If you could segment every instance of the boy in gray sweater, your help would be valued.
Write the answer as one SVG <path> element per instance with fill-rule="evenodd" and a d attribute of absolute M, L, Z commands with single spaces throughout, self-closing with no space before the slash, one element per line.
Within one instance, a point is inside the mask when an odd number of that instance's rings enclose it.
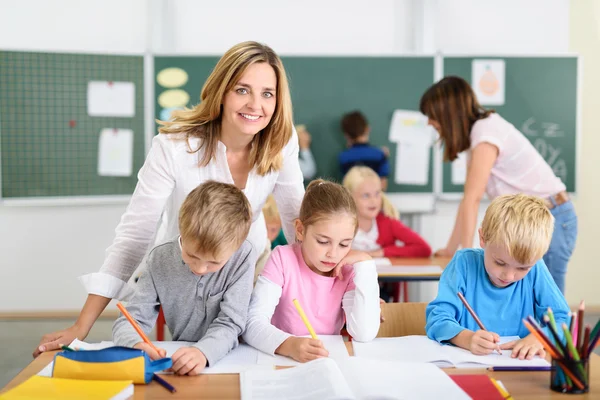
<path fill-rule="evenodd" d="M 166 322 L 174 340 L 196 342 L 193 346 L 180 348 L 172 356 L 174 372 L 181 375 L 198 375 L 206 366 L 213 365 L 238 345 L 238 339 L 245 327 L 250 297 L 252 292 L 256 253 L 249 242 L 245 241 L 251 225 L 251 207 L 245 195 L 233 185 L 209 181 L 200 185 L 188 195 L 181 207 L 179 215 L 180 236 L 171 241 L 155 247 L 148 256 L 147 267 L 138 281 L 134 296 L 127 306 L 128 311 L 146 333 L 151 331 L 156 321 L 160 306 L 162 306 Z M 113 341 L 118 345 L 142 349 L 154 359 L 164 357 L 166 353 L 163 348 L 157 353 L 144 342 L 122 314 L 113 325 Z"/>

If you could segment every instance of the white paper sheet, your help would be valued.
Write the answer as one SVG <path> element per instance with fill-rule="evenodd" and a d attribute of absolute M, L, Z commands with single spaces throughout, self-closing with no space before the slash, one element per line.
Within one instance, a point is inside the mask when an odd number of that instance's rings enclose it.
<path fill-rule="evenodd" d="M 378 275 L 400 275 L 398 274 L 407 275 L 440 275 L 443 271 L 440 266 L 385 266 L 377 265 L 376 267 Z"/>
<path fill-rule="evenodd" d="M 502 351 L 502 355 L 495 353 L 483 356 L 474 355 L 469 351 L 450 345 L 442 345 L 424 336 L 407 336 L 392 338 L 377 338 L 368 343 L 353 342 L 354 353 L 356 357 L 396 361 L 415 362 L 430 362 L 440 367 L 473 368 L 484 368 L 490 366 L 549 366 L 549 362 L 537 356 L 530 360 L 513 359 L 511 355 L 512 351 L 508 350 Z M 514 338 L 501 338 L 501 344 Z"/>
<path fill-rule="evenodd" d="M 400 139 L 397 145 L 395 164 L 395 168 L 394 181 L 399 184 L 425 185 L 429 182 L 430 156 L 431 140 L 427 137 L 418 137 L 414 136 Z"/>
<path fill-rule="evenodd" d="M 466 182 L 467 168 L 467 152 L 463 152 L 458 154 L 458 158 L 454 160 L 451 164 L 451 180 L 452 184 L 457 185 L 462 185 Z"/>
<path fill-rule="evenodd" d="M 427 135 L 431 136 L 432 132 L 432 128 L 427 125 L 428 120 L 426 116 L 417 111 L 405 110 L 395 110 L 393 114 L 391 124 L 390 122 L 389 141 L 392 142 L 398 142 L 407 137 L 414 136 L 423 136 Z"/>
<path fill-rule="evenodd" d="M 327 358 L 312 361 L 293 368 L 269 371 L 255 370 L 240 373 L 240 388 L 242 400 L 274 400 L 287 399 L 302 400 L 325 399 L 352 399 L 353 395 L 341 372 L 333 360 Z"/>
<path fill-rule="evenodd" d="M 375 261 L 376 266 L 391 266 L 392 264 L 390 259 L 389 258 L 381 257 L 376 257 L 378 258 L 373 258 L 374 263 Z"/>
<path fill-rule="evenodd" d="M 342 335 L 319 335 L 318 338 L 322 341 L 324 346 L 329 353 L 329 358 L 339 360 L 344 360 L 350 357 L 344 341 Z M 268 354 L 258 351 L 258 364 L 261 365 L 288 366 L 295 366 L 302 364 L 288 357 L 277 355 L 272 356 Z"/>
<path fill-rule="evenodd" d="M 119 129 L 105 128 L 100 132 L 98 158 L 98 175 L 103 176 L 119 176 L 126 177 L 132 175 L 133 161 L 133 131 L 128 129 Z"/>
<path fill-rule="evenodd" d="M 370 360 L 362 358 L 352 357 L 342 363 L 338 362 L 338 366 L 356 399 L 427 399 L 466 400 L 470 398 L 448 375 L 433 364 L 421 363 L 410 363 L 376 360 Z"/>
<path fill-rule="evenodd" d="M 482 105 L 503 105 L 505 102 L 505 64 L 504 60 L 494 60 L 476 59 L 472 61 L 472 86 L 479 102 Z"/>
<path fill-rule="evenodd" d="M 95 117 L 128 117 L 130 118 L 135 116 L 135 85 L 131 82 L 89 81 L 87 89 L 87 107 L 88 115 Z"/>

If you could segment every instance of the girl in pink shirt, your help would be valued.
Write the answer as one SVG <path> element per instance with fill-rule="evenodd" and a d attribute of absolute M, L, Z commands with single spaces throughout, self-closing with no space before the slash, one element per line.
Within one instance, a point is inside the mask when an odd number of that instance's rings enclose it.
<path fill-rule="evenodd" d="M 542 198 L 554 217 L 554 231 L 549 249 L 543 259 L 559 289 L 564 292 L 567 265 L 575 246 L 578 220 L 564 184 L 527 138 L 510 123 L 492 110 L 487 110 L 480 105 L 471 86 L 461 77 L 449 76 L 436 83 L 423 94 L 419 110 L 429 118 L 429 122 L 438 132 L 444 147 L 444 162 L 454 161 L 461 152 L 467 151 L 468 166 L 463 198 L 459 207 L 453 231 L 446 247 L 437 251 L 435 255 L 450 256 L 461 246 L 465 248 L 472 247 L 480 201 L 485 192 L 490 200 L 502 195 L 521 193 Z"/>
<path fill-rule="evenodd" d="M 247 343 L 268 354 L 281 354 L 303 363 L 329 354 L 319 340 L 302 337 L 309 334 L 293 303 L 293 299 L 298 299 L 317 335 L 338 335 L 346 321 L 348 333 L 357 341 L 370 341 L 377 335 L 380 322 L 379 289 L 375 264 L 367 253 L 350 250 L 358 226 L 355 202 L 348 190 L 338 184 L 322 180 L 315 180 L 308 185 L 301 207 L 299 217 L 295 222 L 297 242 L 291 245 L 279 246 L 274 249 L 258 279 L 251 299 L 246 330 L 242 337 Z"/>

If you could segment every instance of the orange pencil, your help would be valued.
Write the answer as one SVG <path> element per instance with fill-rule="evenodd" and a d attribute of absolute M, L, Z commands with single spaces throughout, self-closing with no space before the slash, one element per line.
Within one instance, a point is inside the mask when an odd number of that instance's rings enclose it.
<path fill-rule="evenodd" d="M 158 354 L 160 354 L 160 353 L 157 347 L 152 343 L 139 326 L 136 322 L 121 303 L 120 302 L 116 304 L 118 308 L 121 312 L 127 319 L 133 327 L 143 340 L 146 343 Z"/>
<path fill-rule="evenodd" d="M 459 298 L 465 306 L 474 319 L 478 325 L 482 330 L 487 331 L 487 330 L 475 312 L 471 307 L 462 293 L 458 292 L 457 294 Z M 501 355 L 502 353 L 499 347 L 499 345 L 496 350 Z"/>

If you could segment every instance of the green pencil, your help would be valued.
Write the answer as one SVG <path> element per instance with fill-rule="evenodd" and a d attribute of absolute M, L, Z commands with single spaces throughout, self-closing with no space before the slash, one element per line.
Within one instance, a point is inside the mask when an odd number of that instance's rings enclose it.
<path fill-rule="evenodd" d="M 575 362 L 583 378 L 587 383 L 587 376 L 584 369 L 583 365 L 579 362 L 580 358 L 577 349 L 575 348 L 569 328 L 564 322 L 562 326 L 564 332 L 567 343 L 567 346 L 570 351 Z"/>
<path fill-rule="evenodd" d="M 74 350 L 69 347 L 65 345 L 62 345 L 61 348 L 62 350 L 67 351 L 76 351 Z"/>

